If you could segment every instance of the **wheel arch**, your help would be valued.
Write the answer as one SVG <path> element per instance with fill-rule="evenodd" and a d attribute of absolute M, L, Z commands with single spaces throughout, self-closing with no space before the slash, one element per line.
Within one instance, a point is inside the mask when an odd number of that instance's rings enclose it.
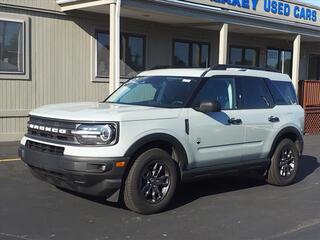
<path fill-rule="evenodd" d="M 302 154 L 303 150 L 303 137 L 299 130 L 297 128 L 293 127 L 287 127 L 283 129 L 276 135 L 276 136 L 272 144 L 269 154 L 269 158 L 271 158 L 277 146 L 280 142 L 281 141 L 286 138 L 291 139 L 296 145 L 300 154 Z"/>
<path fill-rule="evenodd" d="M 145 151 L 152 148 L 159 148 L 169 153 L 177 164 L 180 170 L 180 176 L 182 171 L 186 169 L 188 165 L 188 157 L 185 148 L 179 140 L 173 136 L 165 133 L 155 133 L 143 137 L 138 140 L 126 151 L 125 156 L 130 158 L 129 165 L 128 167 L 130 168 L 136 158 Z"/>

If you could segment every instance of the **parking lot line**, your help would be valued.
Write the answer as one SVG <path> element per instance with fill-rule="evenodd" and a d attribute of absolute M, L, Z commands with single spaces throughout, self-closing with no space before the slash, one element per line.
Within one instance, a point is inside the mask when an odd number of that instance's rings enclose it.
<path fill-rule="evenodd" d="M 0 159 L 0 163 L 7 162 L 11 162 L 18 161 L 22 160 L 19 158 L 14 158 L 10 159 Z"/>

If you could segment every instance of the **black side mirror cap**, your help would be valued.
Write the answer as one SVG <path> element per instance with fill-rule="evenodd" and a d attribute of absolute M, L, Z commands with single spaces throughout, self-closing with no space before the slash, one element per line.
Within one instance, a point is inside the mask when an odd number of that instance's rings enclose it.
<path fill-rule="evenodd" d="M 221 110 L 221 104 L 217 101 L 204 101 L 206 102 L 201 102 L 200 105 L 199 109 L 200 111 L 205 113 L 214 112 L 220 112 Z"/>

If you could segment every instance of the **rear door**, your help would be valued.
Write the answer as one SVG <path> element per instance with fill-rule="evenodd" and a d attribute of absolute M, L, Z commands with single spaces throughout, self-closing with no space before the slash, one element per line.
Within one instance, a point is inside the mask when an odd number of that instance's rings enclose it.
<path fill-rule="evenodd" d="M 243 157 L 243 161 L 258 160 L 263 160 L 267 157 L 268 153 L 265 147 L 266 141 L 273 135 L 274 127 L 279 121 L 278 116 L 275 116 L 274 106 L 274 102 L 270 92 L 267 86 L 267 80 L 262 78 L 240 76 L 238 79 L 240 85 L 239 106 L 242 116 L 243 123 L 245 127 L 245 140 Z"/>

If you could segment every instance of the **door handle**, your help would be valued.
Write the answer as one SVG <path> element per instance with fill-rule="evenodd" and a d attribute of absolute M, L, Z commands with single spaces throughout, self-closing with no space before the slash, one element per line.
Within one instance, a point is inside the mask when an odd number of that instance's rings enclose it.
<path fill-rule="evenodd" d="M 228 123 L 234 125 L 238 125 L 242 124 L 242 120 L 240 119 L 238 119 L 232 118 L 228 120 Z"/>
<path fill-rule="evenodd" d="M 270 116 L 268 120 L 273 123 L 278 122 L 281 120 L 279 118 L 274 116 Z"/>

